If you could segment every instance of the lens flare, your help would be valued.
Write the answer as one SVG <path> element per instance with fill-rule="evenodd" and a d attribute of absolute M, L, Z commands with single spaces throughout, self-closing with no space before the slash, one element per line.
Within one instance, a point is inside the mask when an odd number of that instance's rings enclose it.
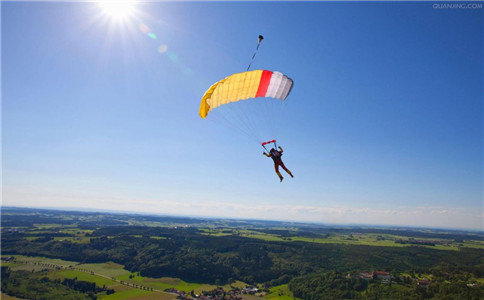
<path fill-rule="evenodd" d="M 148 33 L 148 36 L 153 39 L 156 40 L 157 38 L 156 34 L 152 33 Z"/>
<path fill-rule="evenodd" d="M 146 25 L 142 23 L 139 26 L 140 31 L 144 33 L 144 34 L 148 34 L 150 32 L 150 28 Z"/>
<path fill-rule="evenodd" d="M 168 50 L 167 55 L 171 61 L 175 63 L 178 62 L 178 56 L 174 53 L 170 51 L 169 52 Z"/>
<path fill-rule="evenodd" d="M 168 46 L 164 44 L 162 46 L 161 44 L 158 48 L 158 52 L 163 54 L 163 53 L 167 52 L 168 48 Z"/>

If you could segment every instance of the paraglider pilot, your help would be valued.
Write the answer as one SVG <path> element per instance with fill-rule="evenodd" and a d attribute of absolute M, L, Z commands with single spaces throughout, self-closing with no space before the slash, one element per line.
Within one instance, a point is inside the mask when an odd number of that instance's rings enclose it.
<path fill-rule="evenodd" d="M 269 154 L 265 152 L 263 152 L 264 155 L 273 159 L 276 174 L 279 176 L 281 183 L 283 179 L 283 177 L 279 171 L 279 166 L 280 166 L 292 177 L 294 177 L 291 172 L 287 169 L 282 161 L 281 157 L 283 152 L 283 150 L 279 145 L 279 150 L 277 150 L 273 148 L 269 151 Z"/>

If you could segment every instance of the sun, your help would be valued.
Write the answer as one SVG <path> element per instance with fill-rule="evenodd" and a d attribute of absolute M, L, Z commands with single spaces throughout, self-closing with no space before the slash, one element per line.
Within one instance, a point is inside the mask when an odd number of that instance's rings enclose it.
<path fill-rule="evenodd" d="M 102 10 L 102 14 L 110 18 L 111 19 L 120 21 L 129 18 L 135 14 L 135 2 L 126 0 L 122 1 L 123 0 L 118 1 L 103 0 L 98 2 L 98 3 Z"/>

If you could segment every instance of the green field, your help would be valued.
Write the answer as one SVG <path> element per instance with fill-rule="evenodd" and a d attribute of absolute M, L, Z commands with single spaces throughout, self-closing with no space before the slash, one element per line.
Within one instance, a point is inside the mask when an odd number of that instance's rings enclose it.
<path fill-rule="evenodd" d="M 148 287 L 159 290 L 164 290 L 170 288 L 174 288 L 181 291 L 190 292 L 193 290 L 196 293 L 200 293 L 203 291 L 208 291 L 217 288 L 217 286 L 208 284 L 192 283 L 184 281 L 178 278 L 165 277 L 159 278 L 151 278 L 135 275 L 137 274 L 129 273 L 119 276 L 117 276 L 116 279 L 133 284 L 142 285 L 140 286 Z M 248 285 L 246 283 L 239 281 L 235 281 L 235 282 L 221 286 L 224 290 L 228 291 L 235 287 L 240 289 L 245 287 Z M 130 274 L 134 277 L 129 278 Z"/>
<path fill-rule="evenodd" d="M 166 237 L 156 236 L 150 236 L 150 238 L 155 239 L 168 239 Z"/>
<path fill-rule="evenodd" d="M 399 247 L 406 247 L 415 246 L 418 244 L 407 244 L 397 243 L 394 241 L 401 240 L 407 241 L 409 237 L 389 234 L 367 234 L 350 236 L 352 235 L 340 235 L 333 234 L 326 238 L 317 238 L 297 236 L 291 237 L 285 237 L 275 234 L 270 234 L 252 230 L 240 230 L 236 231 L 240 236 L 259 239 L 266 241 L 272 241 L 297 242 L 295 241 L 305 242 L 327 244 L 342 244 L 359 245 L 376 246 Z M 417 245 L 428 248 L 442 250 L 459 250 L 459 244 L 450 240 L 448 244 L 424 245 Z M 460 244 L 464 247 L 479 248 L 484 249 L 484 242 L 478 241 L 466 241 Z M 215 229 L 205 229 L 204 235 L 219 236 L 232 235 Z M 436 239 L 418 239 L 424 241 L 445 241 L 446 240 L 434 238 Z"/>
<path fill-rule="evenodd" d="M 60 271 L 54 271 L 50 273 L 48 277 L 52 279 L 62 279 L 67 278 L 72 279 L 77 277 L 78 280 L 93 282 L 97 285 L 101 287 L 105 285 L 107 286 L 119 284 L 109 279 L 96 275 L 92 275 L 89 273 L 84 272 L 75 270 L 62 270 Z"/>
<path fill-rule="evenodd" d="M 461 244 L 463 244 L 463 247 L 475 248 L 480 249 L 484 249 L 484 241 L 465 241 Z"/>
<path fill-rule="evenodd" d="M 270 293 L 269 293 L 263 298 L 266 299 L 270 299 L 287 300 L 291 300 L 295 299 L 292 292 L 289 289 L 287 284 L 283 284 L 285 285 L 281 285 L 270 288 Z"/>
<path fill-rule="evenodd" d="M 484 284 L 484 278 L 472 278 L 475 280 L 479 283 Z"/>
<path fill-rule="evenodd" d="M 36 227 L 34 228 L 41 229 L 49 229 L 61 227 L 65 227 L 61 224 L 38 224 L 34 225 Z"/>
<path fill-rule="evenodd" d="M 5 300 L 14 300 L 21 299 L 16 297 L 15 297 L 7 295 L 8 294 L 2 293 L 1 294 L 0 299 Z"/>
<path fill-rule="evenodd" d="M 111 262 L 106 262 L 108 263 L 85 264 L 81 264 L 77 266 L 79 268 L 86 269 L 105 276 L 112 277 L 117 277 L 126 275 L 129 276 L 130 272 L 124 269 L 124 266 L 122 265 Z"/>
<path fill-rule="evenodd" d="M 31 264 L 19 264 L 11 268 L 11 270 L 14 271 L 19 271 L 38 272 L 46 269 L 50 269 L 44 266 Z"/>
<path fill-rule="evenodd" d="M 238 230 L 233 230 L 230 234 L 223 229 L 204 228 L 199 230 L 201 230 L 203 235 L 216 236 L 222 236 L 237 235 L 249 238 L 254 238 L 266 241 L 287 242 L 303 242 L 327 244 L 342 244 L 359 245 L 376 246 L 401 247 L 420 246 L 433 249 L 442 250 L 457 250 L 461 247 L 484 249 L 484 241 L 465 241 L 461 243 L 436 238 L 430 239 L 417 239 L 430 242 L 435 241 L 443 241 L 444 244 L 429 245 L 407 244 L 397 243 L 394 241 L 401 240 L 408 241 L 408 237 L 395 234 L 363 234 L 353 235 L 333 234 L 326 238 L 317 238 L 297 236 L 291 237 L 283 237 L 279 235 L 266 233 L 255 230 L 242 229 Z"/>
<path fill-rule="evenodd" d="M 116 276 L 116 279 L 118 280 L 127 281 L 125 282 L 141 283 L 147 277 L 139 276 L 135 273 L 130 273 L 128 270 L 126 273 L 120 274 Z M 133 276 L 131 279 L 130 276 Z"/>
<path fill-rule="evenodd" d="M 204 235 L 215 236 L 229 236 L 233 234 L 233 232 L 227 233 L 228 232 L 223 232 L 223 230 L 214 229 L 210 228 L 201 228 L 200 231 L 200 233 Z"/>
<path fill-rule="evenodd" d="M 49 273 L 48 277 L 52 279 L 76 278 L 79 280 L 93 282 L 100 287 L 105 286 L 116 289 L 116 293 L 112 295 L 99 295 L 100 299 L 126 299 L 134 297 L 142 299 L 162 299 L 159 297 L 166 297 L 166 293 L 153 292 L 135 288 L 131 286 L 133 284 L 162 291 L 169 288 L 174 288 L 181 291 L 198 293 L 215 289 L 218 286 L 208 284 L 192 283 L 184 281 L 178 278 L 165 277 L 159 278 L 151 278 L 140 276 L 125 269 L 122 265 L 111 262 L 92 264 L 79 264 L 74 262 L 57 259 L 51 259 L 43 257 L 31 257 L 15 255 L 17 262 L 11 262 L 5 263 L 11 265 L 13 270 L 41 271 L 46 268 L 53 269 L 57 266 L 67 267 L 72 266 L 71 268 L 59 270 L 53 270 Z M 235 287 L 242 288 L 248 285 L 245 282 L 237 281 L 222 287 L 227 291 Z M 113 278 L 130 284 L 130 286 L 123 285 L 109 278 Z M 159 298 L 145 298 L 150 294 L 156 294 Z M 47 267 L 44 265 L 52 265 L 55 267 Z M 35 263 L 40 263 L 43 265 L 33 264 Z M 164 299 L 172 299 L 170 298 L 161 298 Z M 28 262 L 27 264 L 21 262 Z M 131 274 L 132 278 L 129 278 Z"/>
<path fill-rule="evenodd" d="M 100 295 L 98 299 L 108 300 L 127 299 L 160 299 L 165 300 L 172 299 L 176 299 L 176 296 L 174 295 L 163 293 L 154 292 L 133 288 L 131 288 L 126 290 L 117 292 L 113 294 L 109 295 Z"/>
<path fill-rule="evenodd" d="M 78 262 L 68 261 L 60 259 L 53 259 L 44 257 L 30 256 L 16 255 L 12 255 L 16 260 L 25 262 L 36 263 L 52 264 L 55 265 L 67 267 L 71 265 L 73 266 L 78 264 Z"/>
<path fill-rule="evenodd" d="M 90 242 L 90 238 L 88 237 L 79 237 L 75 236 L 77 237 L 54 237 L 54 240 L 59 241 L 68 241 L 74 243 L 88 243 Z"/>
<path fill-rule="evenodd" d="M 164 290 L 168 288 L 174 288 L 182 291 L 189 292 L 193 290 L 197 291 L 200 290 L 210 290 L 217 286 L 213 286 L 204 284 L 193 283 L 189 283 L 177 278 L 164 277 L 162 278 L 150 278 L 138 276 L 130 280 L 124 280 L 131 283 L 140 284 L 144 286 L 154 288 L 152 289 Z"/>
<path fill-rule="evenodd" d="M 22 265 L 24 265 L 18 262 L 12 261 L 6 262 L 2 261 L 0 264 L 0 265 L 5 267 L 14 268 Z"/>

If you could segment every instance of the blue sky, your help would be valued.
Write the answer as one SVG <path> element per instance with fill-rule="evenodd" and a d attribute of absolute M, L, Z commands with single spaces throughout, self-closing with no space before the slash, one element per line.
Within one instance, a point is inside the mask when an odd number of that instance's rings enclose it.
<path fill-rule="evenodd" d="M 3 183 L 2 204 L 11 206 L 66 207 L 222 217 L 288 220 L 345 224 L 382 224 L 483 229 L 483 42 L 483 8 L 441 8 L 430 2 L 202 2 L 139 2 L 132 17 L 117 21 L 105 14 L 96 2 L 2 2 L 2 179 Z M 208 116 L 204 121 L 197 114 L 202 95 L 213 83 L 233 73 L 245 71 L 256 46 L 259 33 L 265 37 L 251 69 L 268 69 L 286 74 L 296 82 L 285 106 L 283 114 L 267 117 L 268 126 L 277 127 L 279 144 L 283 146 L 285 164 L 296 176 L 279 183 L 270 160 L 262 156 L 262 148 L 254 141 Z"/>

